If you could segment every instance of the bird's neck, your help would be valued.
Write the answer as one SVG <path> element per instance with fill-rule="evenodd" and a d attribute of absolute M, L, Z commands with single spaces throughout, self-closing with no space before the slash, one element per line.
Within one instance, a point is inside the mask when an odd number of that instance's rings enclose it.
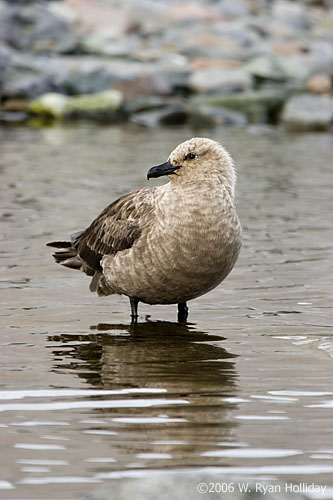
<path fill-rule="evenodd" d="M 221 192 L 228 193 L 231 200 L 234 200 L 235 182 L 235 177 L 226 173 L 217 172 L 209 176 L 206 176 L 200 179 L 191 177 L 187 178 L 184 177 L 176 179 L 172 178 L 169 183 L 165 185 L 166 190 L 174 193 L 178 192 L 182 193 L 193 191 L 197 193 L 197 196 L 201 196 L 204 194 L 215 192 Z"/>

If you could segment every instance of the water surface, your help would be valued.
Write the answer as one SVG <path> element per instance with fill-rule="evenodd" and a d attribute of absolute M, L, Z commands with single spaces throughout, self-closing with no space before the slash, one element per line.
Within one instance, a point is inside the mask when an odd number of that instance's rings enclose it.
<path fill-rule="evenodd" d="M 2 188 L 1 219 L 1 324 L 0 427 L 2 452 L 0 458 L 0 497 L 11 499 L 78 499 L 120 477 L 145 476 L 156 470 L 208 470 L 218 474 L 271 481 L 305 482 L 326 485 L 325 498 L 333 497 L 333 443 L 331 426 L 333 407 L 332 361 L 333 351 L 332 285 L 329 273 L 333 251 L 331 227 L 332 205 L 331 141 L 327 134 L 287 135 L 280 131 L 219 129 L 208 135 L 222 142 L 235 158 L 238 174 L 237 204 L 244 231 L 244 243 L 239 262 L 225 283 L 210 293 L 190 303 L 189 325 L 176 324 L 176 306 L 140 306 L 140 324 L 136 327 L 129 326 L 129 306 L 126 297 L 99 298 L 89 293 L 87 276 L 54 265 L 44 242 L 84 228 L 112 199 L 147 183 L 145 176 L 151 165 L 163 162 L 172 148 L 194 134 L 187 129 L 153 130 L 114 127 L 102 128 L 86 125 L 78 128 L 22 129 L 0 129 L 0 179 Z"/>

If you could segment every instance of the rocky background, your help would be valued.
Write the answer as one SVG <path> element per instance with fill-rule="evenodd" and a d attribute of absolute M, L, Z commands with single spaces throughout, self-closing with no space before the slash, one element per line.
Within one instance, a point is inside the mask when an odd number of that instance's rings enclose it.
<path fill-rule="evenodd" d="M 4 124 L 26 123 L 39 125 L 71 120 L 87 119 L 105 123 L 128 121 L 147 127 L 188 124 L 198 129 L 223 124 L 242 126 L 251 123 L 274 125 L 282 122 L 290 130 L 328 130 L 332 122 L 332 105 L 331 98 L 333 63 L 333 8 L 330 0 L 115 0 L 62 0 L 56 1 L 0 0 L 0 121 Z"/>

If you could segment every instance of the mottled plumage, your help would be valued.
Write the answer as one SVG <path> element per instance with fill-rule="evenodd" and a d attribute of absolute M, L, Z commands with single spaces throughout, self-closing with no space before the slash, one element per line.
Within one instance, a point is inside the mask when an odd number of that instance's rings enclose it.
<path fill-rule="evenodd" d="M 138 301 L 153 304 L 179 304 L 179 319 L 183 320 L 187 318 L 186 302 L 203 294 L 214 288 L 229 274 L 237 259 L 241 244 L 241 230 L 234 204 L 235 173 L 231 158 L 224 148 L 214 141 L 203 138 L 195 138 L 179 145 L 171 154 L 167 162 L 149 170 L 148 177 L 169 176 L 170 182 L 162 186 L 140 189 L 120 198 L 105 208 L 86 230 L 72 235 L 71 242 L 52 242 L 47 245 L 62 249 L 53 254 L 56 261 L 67 267 L 81 270 L 92 277 L 90 289 L 100 295 L 125 294 L 131 298 L 132 318 L 136 321 Z"/>

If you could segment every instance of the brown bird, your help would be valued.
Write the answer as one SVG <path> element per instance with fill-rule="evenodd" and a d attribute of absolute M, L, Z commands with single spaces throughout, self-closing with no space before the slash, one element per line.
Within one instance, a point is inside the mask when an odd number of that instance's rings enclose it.
<path fill-rule="evenodd" d="M 188 314 L 187 302 L 208 292 L 222 282 L 232 269 L 237 259 L 241 245 L 241 229 L 234 203 L 234 192 L 236 177 L 232 159 L 228 153 L 218 142 L 205 138 L 193 138 L 179 145 L 170 155 L 168 161 L 150 169 L 147 175 L 148 179 L 167 175 L 171 181 L 163 186 L 139 189 L 119 198 L 104 209 L 88 228 L 71 236 L 71 241 L 56 241 L 46 245 L 61 249 L 52 254 L 58 264 L 80 270 L 93 277 L 89 289 L 101 296 L 113 294 L 124 294 L 130 298 L 132 322 L 137 323 L 139 302 L 150 304 L 178 304 L 178 321 L 186 321 Z"/>

